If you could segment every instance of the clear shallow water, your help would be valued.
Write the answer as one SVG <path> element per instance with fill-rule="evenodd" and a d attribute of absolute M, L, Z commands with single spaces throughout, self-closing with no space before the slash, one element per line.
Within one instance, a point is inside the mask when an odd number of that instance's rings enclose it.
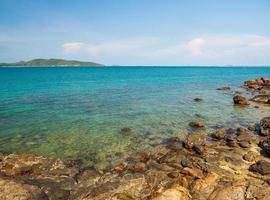
<path fill-rule="evenodd" d="M 154 68 L 146 67 L 107 67 L 105 68 L 0 68 L 0 151 L 23 153 L 34 153 L 51 157 L 64 159 L 81 160 L 83 166 L 92 166 L 102 169 L 108 168 L 113 164 L 135 152 L 146 148 L 166 138 L 174 136 L 183 136 L 189 132 L 188 123 L 195 119 L 204 120 L 207 126 L 204 132 L 208 132 L 217 125 L 225 127 L 243 125 L 256 122 L 262 117 L 268 114 L 270 110 L 255 109 L 251 105 L 247 110 L 232 105 L 232 92 L 220 91 L 215 89 L 224 86 L 230 86 L 233 91 L 239 91 L 246 95 L 244 90 L 240 88 L 244 80 L 265 76 L 270 77 L 270 68 L 219 68 L 207 67 L 203 68 L 193 67 L 158 67 Z M 124 135 L 119 132 L 124 126 L 132 129 L 131 133 Z M 195 97 L 203 98 L 203 102 L 198 103 L 192 102 Z"/>

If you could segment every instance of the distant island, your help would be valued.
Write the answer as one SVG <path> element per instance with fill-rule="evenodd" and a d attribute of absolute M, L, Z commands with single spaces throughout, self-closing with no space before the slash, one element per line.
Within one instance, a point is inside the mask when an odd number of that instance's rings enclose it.
<path fill-rule="evenodd" d="M 0 63 L 0 66 L 3 67 L 21 66 L 32 67 L 47 67 L 45 66 L 52 67 L 56 67 L 75 66 L 88 66 L 92 67 L 99 66 L 105 66 L 103 65 L 98 63 L 90 62 L 79 61 L 73 60 L 55 59 L 32 59 L 34 60 L 25 61 L 21 61 L 13 63 Z"/>

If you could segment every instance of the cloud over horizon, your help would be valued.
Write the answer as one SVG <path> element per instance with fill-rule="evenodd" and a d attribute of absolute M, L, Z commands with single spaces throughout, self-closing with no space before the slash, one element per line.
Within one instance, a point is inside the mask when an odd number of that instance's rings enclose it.
<path fill-rule="evenodd" d="M 62 45 L 64 55 L 77 56 L 92 60 L 99 60 L 109 65 L 113 64 L 130 65 L 135 65 L 132 63 L 128 63 L 127 60 L 138 60 L 137 65 L 145 64 L 139 61 L 144 59 L 146 65 L 218 65 L 264 65 L 270 63 L 270 37 L 261 35 L 241 34 L 236 34 L 224 35 L 219 34 L 215 35 L 204 35 L 192 38 L 188 40 L 177 43 L 174 45 L 166 45 L 164 46 L 162 37 L 137 37 L 121 40 L 111 41 L 100 43 L 76 42 L 67 42 Z"/>

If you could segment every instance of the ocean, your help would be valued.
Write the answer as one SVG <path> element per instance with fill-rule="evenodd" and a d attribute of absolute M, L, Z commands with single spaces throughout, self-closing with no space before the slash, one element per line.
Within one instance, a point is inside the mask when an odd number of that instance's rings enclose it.
<path fill-rule="evenodd" d="M 146 150 L 170 137 L 184 137 L 192 132 L 188 124 L 194 120 L 203 120 L 207 126 L 199 132 L 207 134 L 217 127 L 234 127 L 257 123 L 263 117 L 269 115 L 269 110 L 256 108 L 252 105 L 246 108 L 233 105 L 232 99 L 235 92 L 239 92 L 246 97 L 250 97 L 246 90 L 241 87 L 245 80 L 261 77 L 270 77 L 270 68 L 264 67 L 90 67 L 40 67 L 42 68 L 0 68 L 0 152 L 29 153 L 67 160 L 76 160 L 83 167 L 93 167 L 103 170 L 108 169 L 115 164 L 139 151 Z M 228 85 L 232 90 L 226 91 L 216 89 Z M 121 128 L 130 128 L 131 132 L 123 133 Z M 203 102 L 195 102 L 193 98 L 202 98 Z"/>

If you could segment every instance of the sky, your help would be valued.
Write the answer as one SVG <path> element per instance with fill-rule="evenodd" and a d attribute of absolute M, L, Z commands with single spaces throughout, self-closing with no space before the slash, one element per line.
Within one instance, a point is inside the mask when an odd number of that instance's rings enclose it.
<path fill-rule="evenodd" d="M 200 65 L 204 66 L 215 65 L 270 65 L 270 0 L 75 0 L 0 0 L 0 62 L 12 62 L 37 58 L 59 58 L 98 62 L 107 65 L 181 65 L 189 66 Z"/>

